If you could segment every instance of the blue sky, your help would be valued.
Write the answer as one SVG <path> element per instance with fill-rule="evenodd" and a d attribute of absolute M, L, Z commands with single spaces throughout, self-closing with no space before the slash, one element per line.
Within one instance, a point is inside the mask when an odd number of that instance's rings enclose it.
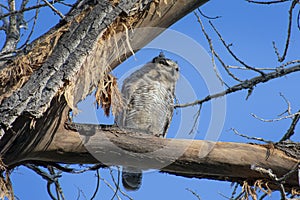
<path fill-rule="evenodd" d="M 233 43 L 232 50 L 248 64 L 256 67 L 273 68 L 280 65 L 277 60 L 271 42 L 275 41 L 280 52 L 283 51 L 287 28 L 289 3 L 267 6 L 250 4 L 245 1 L 237 0 L 226 1 L 212 0 L 200 8 L 208 16 L 223 16 L 213 22 L 227 43 Z M 249 114 L 253 113 L 265 119 L 273 119 L 286 110 L 287 106 L 280 94 L 281 92 L 291 103 L 292 113 L 300 109 L 300 96 L 298 86 L 300 82 L 299 73 L 295 73 L 257 86 L 248 100 L 245 100 L 248 91 L 241 91 L 228 95 L 225 100 L 225 113 L 224 124 L 216 122 L 217 126 L 221 126 L 220 132 L 211 138 L 219 141 L 242 142 L 250 142 L 250 141 L 235 135 L 228 129 L 235 128 L 240 132 L 251 136 L 262 137 L 268 140 L 278 141 L 288 128 L 291 121 L 290 119 L 270 123 L 262 122 L 254 118 Z M 194 44 L 200 45 L 203 49 L 198 52 L 194 46 L 185 46 L 179 39 L 167 44 L 173 46 L 181 45 L 185 55 L 179 54 L 166 50 L 166 56 L 177 61 L 180 66 L 181 76 L 177 88 L 176 94 L 180 103 L 188 102 L 205 97 L 209 94 L 209 87 L 207 78 L 197 70 L 211 68 L 209 48 L 195 16 L 191 13 L 169 28 L 194 41 Z M 127 192 L 133 199 L 197 199 L 186 188 L 190 189 L 198 193 L 201 199 L 225 199 L 220 193 L 230 197 L 232 189 L 230 183 L 208 180 L 188 179 L 151 171 L 144 174 L 142 188 L 136 192 Z M 19 167 L 12 173 L 12 179 L 15 190 L 15 195 L 21 199 L 50 199 L 46 191 L 46 183 L 43 179 L 24 167 Z M 61 184 L 67 199 L 76 199 L 80 193 L 80 199 L 89 199 L 93 194 L 96 184 L 95 172 L 89 172 L 84 174 L 76 175 L 63 174 Z M 181 109 L 175 111 L 173 122 L 167 137 L 186 138 L 192 137 L 188 134 L 197 107 Z M 158 55 L 161 48 L 156 49 L 151 47 L 142 50 L 118 67 L 113 73 L 120 81 L 120 85 L 127 72 L 134 70 Z M 79 104 L 79 108 L 82 112 L 76 117 L 76 121 L 84 123 L 112 123 L 113 119 L 104 117 L 102 111 L 95 109 L 93 95 Z M 197 129 L 192 136 L 198 139 L 206 138 L 212 120 L 219 117 L 219 112 L 214 109 L 213 101 L 204 104 L 202 109 Z M 34 37 L 44 33 L 59 20 L 58 16 L 52 14 L 50 10 L 43 8 L 41 12 L 40 18 Z M 206 19 L 202 18 L 203 22 L 213 41 L 214 47 L 226 63 L 234 66 L 238 65 L 228 54 L 208 24 Z M 299 59 L 298 50 L 300 46 L 299 33 L 294 24 L 287 60 Z M 112 190 L 101 180 L 99 191 L 95 199 L 110 199 L 113 195 Z M 259 74 L 247 71 L 231 70 L 243 79 L 248 79 Z M 224 81 L 230 85 L 238 84 L 231 79 L 221 67 L 217 64 L 220 73 Z M 112 184 L 110 173 L 108 169 L 100 169 L 100 176 Z M 193 66 L 187 56 L 197 53 L 199 66 Z M 191 84 L 192 92 L 186 93 L 184 84 Z M 299 142 L 299 127 L 297 127 L 295 136 L 291 138 Z M 268 199 L 279 199 L 278 193 L 274 192 Z M 117 169 L 111 172 L 117 177 Z"/>

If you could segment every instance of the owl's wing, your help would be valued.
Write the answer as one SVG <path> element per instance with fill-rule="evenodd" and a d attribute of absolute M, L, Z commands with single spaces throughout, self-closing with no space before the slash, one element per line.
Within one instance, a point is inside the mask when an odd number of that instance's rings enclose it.
<path fill-rule="evenodd" d="M 133 76 L 133 74 L 124 80 L 121 92 L 122 94 L 124 104 L 124 108 L 123 109 L 115 118 L 115 124 L 116 124 L 121 127 L 125 125 L 126 116 L 127 116 L 128 107 L 132 98 L 133 98 L 133 95 L 135 95 L 137 87 L 139 84 L 139 80 L 137 76 Z"/>
<path fill-rule="evenodd" d="M 168 91 L 166 95 L 167 95 L 166 98 L 166 102 L 167 102 L 165 123 L 162 137 L 166 137 L 168 130 L 172 121 L 173 114 L 174 108 L 174 97 L 175 99 L 174 92 L 172 91 Z"/>

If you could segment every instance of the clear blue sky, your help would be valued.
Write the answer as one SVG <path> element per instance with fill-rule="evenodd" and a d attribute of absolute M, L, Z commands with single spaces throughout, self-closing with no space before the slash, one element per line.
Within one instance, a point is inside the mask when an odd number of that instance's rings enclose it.
<path fill-rule="evenodd" d="M 218 0 L 212 0 L 200 8 L 207 16 L 223 16 L 213 22 L 228 43 L 233 43 L 232 50 L 248 64 L 256 67 L 271 68 L 279 66 L 271 42 L 275 41 L 280 52 L 282 52 L 286 36 L 289 2 L 272 6 L 255 5 L 239 0 L 224 1 Z M 231 94 L 226 97 L 224 124 L 216 122 L 217 126 L 221 126 L 221 131 L 211 138 L 219 141 L 242 142 L 251 142 L 245 139 L 235 135 L 228 129 L 235 128 L 240 132 L 251 136 L 262 137 L 268 140 L 278 141 L 289 127 L 290 119 L 269 123 L 262 122 L 254 118 L 249 114 L 253 113 L 265 119 L 271 119 L 276 118 L 287 109 L 286 103 L 279 94 L 282 93 L 291 102 L 292 112 L 296 112 L 300 107 L 300 96 L 298 87 L 300 83 L 299 72 L 257 86 L 248 100 L 246 102 L 247 91 L 242 91 Z M 184 55 L 179 55 L 173 52 L 165 51 L 166 56 L 178 61 L 182 75 L 178 84 L 176 93 L 180 103 L 190 102 L 196 98 L 201 99 L 209 94 L 210 80 L 202 74 L 196 71 L 200 69 L 192 65 L 185 56 L 199 53 L 198 61 L 201 71 L 205 68 L 211 68 L 209 48 L 195 16 L 191 13 L 169 28 L 183 34 L 185 38 L 193 39 L 194 43 L 203 47 L 202 52 L 197 52 L 193 45 L 186 47 L 179 39 L 165 45 L 173 44 L 173 46 L 181 45 L 184 50 Z M 144 174 L 142 189 L 136 192 L 127 192 L 133 199 L 197 199 L 185 188 L 189 188 L 199 194 L 202 199 L 225 199 L 219 193 L 230 197 L 232 189 L 230 183 L 207 180 L 190 179 L 154 172 L 148 172 Z M 12 174 L 12 179 L 15 190 L 15 195 L 21 199 L 50 199 L 46 191 L 46 183 L 43 179 L 24 167 L 18 167 Z M 67 199 L 76 199 L 80 193 L 80 199 L 90 199 L 96 186 L 96 179 L 94 171 L 78 175 L 63 174 L 61 184 Z M 190 125 L 197 107 L 193 108 L 176 110 L 172 126 L 168 137 L 189 137 Z M 133 70 L 150 60 L 159 53 L 160 49 L 146 48 L 135 54 L 135 58 L 128 59 L 112 73 L 122 81 L 128 71 Z M 76 121 L 87 123 L 113 123 L 113 118 L 106 119 L 100 110 L 95 110 L 93 95 L 80 104 L 79 108 L 82 112 L 76 117 Z M 220 117 L 218 112 L 212 112 L 214 105 L 210 102 L 203 105 L 198 128 L 193 136 L 198 139 L 206 138 L 212 118 Z M 56 23 L 59 19 L 57 15 L 53 15 L 49 9 L 41 9 L 40 18 L 35 34 L 36 37 L 47 31 L 49 27 Z M 236 66 L 238 65 L 227 53 L 214 33 L 209 26 L 206 19 L 202 18 L 204 24 L 214 43 L 215 48 L 227 64 Z M 298 29 L 294 28 L 292 34 L 291 43 L 288 53 L 288 60 L 299 59 L 300 42 Z M 113 192 L 102 180 L 96 199 L 111 199 Z M 227 84 L 232 85 L 236 84 L 218 64 L 218 68 L 223 79 Z M 245 71 L 231 70 L 244 79 L 258 75 L 256 73 Z M 100 176 L 112 184 L 110 173 L 107 169 L 100 169 Z M 193 95 L 185 93 L 184 84 L 192 84 Z M 299 126 L 298 126 L 292 139 L 299 142 Z M 273 193 L 269 199 L 279 199 L 278 193 Z M 113 170 L 114 177 L 117 178 L 117 171 Z"/>

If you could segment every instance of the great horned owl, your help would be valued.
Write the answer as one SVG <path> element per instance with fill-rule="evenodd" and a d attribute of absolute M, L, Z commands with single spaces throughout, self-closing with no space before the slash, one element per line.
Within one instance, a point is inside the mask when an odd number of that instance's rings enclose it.
<path fill-rule="evenodd" d="M 116 118 L 116 124 L 120 127 L 137 129 L 149 134 L 152 134 L 159 137 L 165 137 L 172 119 L 174 105 L 175 91 L 175 86 L 179 76 L 179 68 L 176 62 L 166 58 L 162 52 L 161 52 L 159 56 L 154 58 L 151 62 L 148 63 L 124 80 L 122 88 L 122 94 L 125 100 L 125 108 Z M 142 171 L 134 168 L 127 167 L 123 168 L 122 179 L 123 186 L 128 190 L 137 190 L 141 185 L 142 175 Z"/>

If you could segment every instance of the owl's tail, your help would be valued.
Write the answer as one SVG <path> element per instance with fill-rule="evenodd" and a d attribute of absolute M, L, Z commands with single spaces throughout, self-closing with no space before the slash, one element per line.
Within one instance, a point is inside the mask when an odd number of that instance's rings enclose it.
<path fill-rule="evenodd" d="M 142 172 L 141 170 L 129 167 L 124 167 L 122 173 L 122 182 L 123 186 L 126 190 L 131 191 L 138 190 L 140 187 L 142 183 Z"/>

